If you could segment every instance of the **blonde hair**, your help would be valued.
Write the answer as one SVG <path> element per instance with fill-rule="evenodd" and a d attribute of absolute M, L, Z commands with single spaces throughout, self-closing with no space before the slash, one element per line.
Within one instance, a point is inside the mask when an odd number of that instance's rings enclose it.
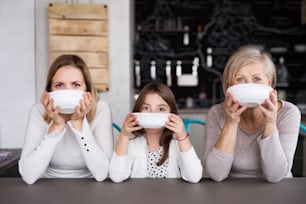
<path fill-rule="evenodd" d="M 73 66 L 81 71 L 86 85 L 86 91 L 91 93 L 92 97 L 92 107 L 90 111 L 86 116 L 87 119 L 90 124 L 94 118 L 96 113 L 97 103 L 99 99 L 99 96 L 97 90 L 96 90 L 92 81 L 90 73 L 88 67 L 82 58 L 76 55 L 65 54 L 67 55 L 62 55 L 55 59 L 53 63 L 51 65 L 48 73 L 47 78 L 45 89 L 45 91 L 50 92 L 51 90 L 52 80 L 55 74 L 58 70 L 64 66 L 68 66 L 69 65 Z M 44 116 L 44 120 L 50 124 L 51 120 L 45 112 Z"/>
<path fill-rule="evenodd" d="M 267 77 L 271 80 L 272 78 L 272 82 L 271 86 L 274 88 L 276 84 L 276 70 L 275 65 L 273 62 L 271 55 L 267 52 L 261 47 L 253 45 L 246 45 L 241 47 L 236 51 L 232 54 L 227 63 L 224 70 L 222 80 L 223 90 L 224 94 L 228 88 L 232 85 L 234 77 L 241 67 L 251 64 L 260 63 L 264 64 L 266 69 L 265 68 Z"/>

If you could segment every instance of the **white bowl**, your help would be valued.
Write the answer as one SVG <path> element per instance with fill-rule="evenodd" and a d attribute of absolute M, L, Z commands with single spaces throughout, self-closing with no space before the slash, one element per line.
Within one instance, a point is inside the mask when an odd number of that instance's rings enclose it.
<path fill-rule="evenodd" d="M 54 99 L 54 104 L 53 108 L 55 109 L 58 105 L 60 107 L 60 111 L 58 112 L 65 114 L 70 114 L 74 113 L 76 106 L 78 106 L 80 105 L 80 101 L 83 97 L 83 93 L 85 92 L 78 90 L 59 90 L 51 92 L 50 93 L 50 97 Z"/>
<path fill-rule="evenodd" d="M 245 105 L 248 107 L 255 107 L 259 105 L 264 103 L 264 101 L 268 98 L 271 91 L 273 90 L 271 86 L 266 85 L 262 84 L 248 83 L 243 83 L 245 84 L 240 84 L 231 86 L 228 90 L 232 94 L 235 101 L 239 101 L 241 105 Z"/>
<path fill-rule="evenodd" d="M 137 117 L 137 119 L 142 127 L 145 128 L 160 128 L 165 126 L 165 123 L 168 119 L 168 115 L 169 117 L 170 113 L 156 113 L 140 112 L 136 112 L 138 113 L 134 113 Z"/>

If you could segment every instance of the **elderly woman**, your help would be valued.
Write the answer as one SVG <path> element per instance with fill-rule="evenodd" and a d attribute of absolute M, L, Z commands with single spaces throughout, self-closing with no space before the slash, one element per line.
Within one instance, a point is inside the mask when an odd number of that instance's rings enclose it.
<path fill-rule="evenodd" d="M 248 177 L 263 177 L 270 182 L 279 182 L 282 178 L 292 177 L 291 169 L 298 138 L 301 114 L 297 107 L 291 103 L 277 99 L 277 90 L 272 90 L 269 95 L 269 98 L 265 100 L 263 104 L 251 108 L 240 104 L 239 101 L 234 100 L 233 96 L 228 90 L 229 86 L 245 83 L 265 84 L 274 88 L 276 83 L 276 74 L 275 67 L 270 55 L 261 48 L 251 45 L 240 47 L 230 58 L 225 68 L 223 76 L 223 90 L 225 94 L 225 98 L 223 103 L 215 105 L 209 110 L 206 120 L 205 141 L 204 160 L 206 172 L 210 178 L 216 181 L 221 181 L 229 177 L 239 178 Z"/>

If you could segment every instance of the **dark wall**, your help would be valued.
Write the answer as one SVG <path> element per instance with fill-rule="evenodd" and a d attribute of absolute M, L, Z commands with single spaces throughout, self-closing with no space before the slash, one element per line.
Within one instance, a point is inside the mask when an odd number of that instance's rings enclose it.
<path fill-rule="evenodd" d="M 184 107 L 186 97 L 192 97 L 196 105 L 202 107 L 207 107 L 223 100 L 220 80 L 225 64 L 230 54 L 241 45 L 248 44 L 256 44 L 264 47 L 271 52 L 277 66 L 280 67 L 280 59 L 284 60 L 283 68 L 278 70 L 280 81 L 277 88 L 282 91 L 284 98 L 295 103 L 306 103 L 305 92 L 306 88 L 306 26 L 301 24 L 301 1 L 293 0 L 281 1 L 261 0 L 252 1 L 218 0 L 135 0 L 135 24 L 134 59 L 139 63 L 141 80 L 140 85 L 135 82 L 135 90 L 140 90 L 148 81 L 157 80 L 167 83 L 166 70 L 166 61 L 170 61 L 172 81 L 170 88 L 174 91 L 180 106 Z M 192 74 L 192 67 L 195 63 L 195 58 L 199 58 L 199 64 L 197 69 L 198 81 L 196 85 L 178 85 L 176 71 L 178 59 L 182 62 L 182 74 Z M 150 71 L 154 59 L 156 66 L 156 78 L 152 79 Z M 212 65 L 207 61 L 208 51 L 211 47 Z"/>

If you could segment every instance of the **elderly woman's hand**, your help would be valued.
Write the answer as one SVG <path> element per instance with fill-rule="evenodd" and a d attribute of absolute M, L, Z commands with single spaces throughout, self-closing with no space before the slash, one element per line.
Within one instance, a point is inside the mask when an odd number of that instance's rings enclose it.
<path fill-rule="evenodd" d="M 240 117 L 241 113 L 247 109 L 247 107 L 245 106 L 240 106 L 240 105 L 239 101 L 234 101 L 233 95 L 229 92 L 227 91 L 225 96 L 224 105 L 224 109 L 227 116 L 227 120 L 228 120 L 231 122 L 238 124 L 240 121 Z"/>
<path fill-rule="evenodd" d="M 259 107 L 264 115 L 265 119 L 265 125 L 267 126 L 271 125 L 275 126 L 276 125 L 276 121 L 278 109 L 277 91 L 275 90 L 274 90 L 270 92 L 269 98 L 265 100 L 264 104 L 260 105 Z"/>

